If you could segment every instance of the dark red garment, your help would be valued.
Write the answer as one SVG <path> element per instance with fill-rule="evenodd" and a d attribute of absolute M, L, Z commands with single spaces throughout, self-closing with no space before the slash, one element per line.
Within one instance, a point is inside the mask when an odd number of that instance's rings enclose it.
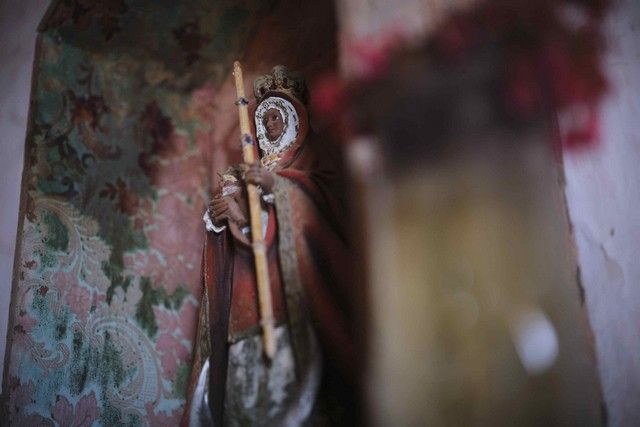
<path fill-rule="evenodd" d="M 252 247 L 240 239 L 234 239 L 232 294 L 228 335 L 232 342 L 254 331 L 259 325 L 260 321 L 254 257 Z M 267 254 L 273 309 L 276 324 L 282 323 L 286 320 L 285 305 L 278 259 L 278 254 L 276 230 L 276 216 L 273 207 L 269 213 L 269 217 L 266 234 L 264 239 L 267 250 Z"/>

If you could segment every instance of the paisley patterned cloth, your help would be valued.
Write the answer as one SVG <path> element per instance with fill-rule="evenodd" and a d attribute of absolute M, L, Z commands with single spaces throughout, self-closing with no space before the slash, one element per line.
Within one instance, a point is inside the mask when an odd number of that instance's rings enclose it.
<path fill-rule="evenodd" d="M 200 259 L 203 240 L 201 219 L 211 186 L 212 150 L 223 162 L 227 149 L 214 140 L 213 121 L 217 89 L 244 40 L 243 35 L 258 2 L 219 2 L 204 11 L 199 1 L 153 3 L 153 13 L 143 13 L 151 3 L 143 0 L 110 0 L 103 2 L 55 1 L 41 28 L 34 71 L 30 128 L 27 138 L 20 221 L 3 391 L 10 425 L 132 425 L 175 426 L 183 411 L 200 296 Z M 239 31 L 228 32 L 229 24 Z"/>

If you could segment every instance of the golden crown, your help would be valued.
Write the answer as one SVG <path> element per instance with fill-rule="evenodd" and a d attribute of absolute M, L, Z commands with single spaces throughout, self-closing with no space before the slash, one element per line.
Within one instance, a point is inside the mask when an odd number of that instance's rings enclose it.
<path fill-rule="evenodd" d="M 260 76 L 254 82 L 254 94 L 259 104 L 269 92 L 280 92 L 290 96 L 306 105 L 308 98 L 308 92 L 304 78 L 300 73 L 288 70 L 284 65 L 278 65 L 273 68 L 271 73 Z"/>

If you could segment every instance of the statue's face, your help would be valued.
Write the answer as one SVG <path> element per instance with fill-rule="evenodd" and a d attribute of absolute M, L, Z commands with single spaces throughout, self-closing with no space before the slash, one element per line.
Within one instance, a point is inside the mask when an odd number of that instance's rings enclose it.
<path fill-rule="evenodd" d="M 284 125 L 282 116 L 278 110 L 273 107 L 265 112 L 262 119 L 264 125 L 267 133 L 267 138 L 271 141 L 275 140 L 282 134 Z"/>

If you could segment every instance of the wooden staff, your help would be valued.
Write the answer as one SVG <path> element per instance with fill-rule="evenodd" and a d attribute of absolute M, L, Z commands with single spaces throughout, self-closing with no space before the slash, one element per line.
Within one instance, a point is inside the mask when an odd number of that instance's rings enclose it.
<path fill-rule="evenodd" d="M 269 361 L 273 358 L 275 351 L 274 318 L 273 313 L 271 291 L 269 279 L 266 249 L 262 234 L 261 206 L 257 185 L 247 183 L 247 187 L 252 245 L 255 261 L 256 272 L 264 351 Z M 243 77 L 240 62 L 234 61 L 234 73 L 237 96 L 236 102 L 238 106 L 243 159 L 246 164 L 252 164 L 257 161 L 255 153 L 254 142 L 250 129 L 248 107 L 248 102 L 245 96 Z"/>

